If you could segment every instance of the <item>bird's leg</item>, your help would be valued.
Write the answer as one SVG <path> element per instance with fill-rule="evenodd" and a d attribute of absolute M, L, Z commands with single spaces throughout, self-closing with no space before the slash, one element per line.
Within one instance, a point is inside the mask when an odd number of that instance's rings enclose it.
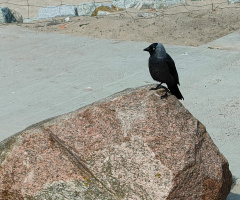
<path fill-rule="evenodd" d="M 154 88 L 149 89 L 152 90 L 156 90 L 162 88 L 167 88 L 161 85 L 163 83 L 161 83 L 159 84 Z"/>
<path fill-rule="evenodd" d="M 156 90 L 162 88 L 166 89 L 165 90 L 165 94 L 161 96 L 161 99 L 167 98 L 168 97 L 168 93 L 170 93 L 169 89 L 167 87 L 160 85 L 163 83 L 158 84 L 155 88 L 153 88 L 149 89 L 152 90 Z"/>

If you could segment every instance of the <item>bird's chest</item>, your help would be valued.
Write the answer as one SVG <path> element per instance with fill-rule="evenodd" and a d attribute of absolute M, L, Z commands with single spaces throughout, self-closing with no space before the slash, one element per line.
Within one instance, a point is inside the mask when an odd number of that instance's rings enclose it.
<path fill-rule="evenodd" d="M 149 59 L 149 70 L 151 75 L 154 80 L 161 82 L 166 82 L 168 80 L 169 72 L 166 62 L 163 60 L 157 60 L 157 61 Z"/>

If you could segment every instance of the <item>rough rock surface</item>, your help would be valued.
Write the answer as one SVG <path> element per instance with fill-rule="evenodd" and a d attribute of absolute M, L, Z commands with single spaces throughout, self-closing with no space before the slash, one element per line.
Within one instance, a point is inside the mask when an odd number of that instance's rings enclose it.
<path fill-rule="evenodd" d="M 153 8 L 158 9 L 164 7 L 170 6 L 172 5 L 181 3 L 182 4 L 186 4 L 185 0 L 156 0 L 152 1 L 134 0 L 112 0 L 112 5 L 119 8 L 131 8 L 144 9 L 148 9 Z"/>
<path fill-rule="evenodd" d="M 12 9 L 10 9 L 10 11 L 15 19 L 17 21 L 15 22 L 22 23 L 23 23 L 23 19 L 22 15 L 18 12 Z"/>
<path fill-rule="evenodd" d="M 154 91 L 149 91 L 150 85 L 132 90 L 130 89 L 117 94 L 68 114 L 44 121 L 32 126 L 0 143 L 0 200 L 33 199 L 37 200 L 50 199 L 97 199 L 101 200 L 130 199 L 144 199 L 161 200 L 166 199 L 171 200 L 175 199 L 198 200 L 225 200 L 231 188 L 232 178 L 227 161 L 212 141 L 204 126 L 187 111 L 177 99 L 172 95 L 165 99 L 161 99 L 162 90 Z"/>
<path fill-rule="evenodd" d="M 37 19 L 54 18 L 54 17 L 67 16 L 77 16 L 77 11 L 75 6 L 71 5 L 62 5 L 60 6 L 51 6 L 40 8 L 38 13 L 37 15 Z"/>
<path fill-rule="evenodd" d="M 120 8 L 132 8 L 139 2 L 143 2 L 140 0 L 113 0 L 112 3 L 113 6 Z"/>
<path fill-rule="evenodd" d="M 77 6 L 77 10 L 78 16 L 91 16 L 95 9 L 96 9 L 101 6 L 103 6 L 103 4 L 101 3 L 92 2 L 88 3 L 84 3 Z"/>

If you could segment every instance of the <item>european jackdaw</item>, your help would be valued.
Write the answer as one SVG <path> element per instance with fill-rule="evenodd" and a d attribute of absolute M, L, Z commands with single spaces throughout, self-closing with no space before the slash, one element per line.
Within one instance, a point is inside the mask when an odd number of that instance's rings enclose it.
<path fill-rule="evenodd" d="M 155 88 L 150 88 L 154 90 L 161 88 L 165 88 L 166 92 L 165 95 L 161 96 L 161 98 L 167 98 L 167 92 L 168 92 L 167 88 L 161 85 L 162 83 L 166 83 L 167 86 L 171 93 L 177 97 L 179 99 L 184 99 L 180 91 L 179 90 L 178 85 L 180 85 L 177 71 L 175 65 L 174 61 L 171 57 L 166 51 L 162 43 L 153 43 L 148 47 L 144 49 L 144 51 L 148 51 L 150 53 L 149 62 L 149 70 L 152 77 L 152 78 L 161 83 Z"/>

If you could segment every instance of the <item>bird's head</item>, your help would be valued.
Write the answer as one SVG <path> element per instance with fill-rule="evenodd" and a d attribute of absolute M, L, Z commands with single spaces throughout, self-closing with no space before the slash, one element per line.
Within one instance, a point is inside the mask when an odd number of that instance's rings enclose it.
<path fill-rule="evenodd" d="M 159 43 L 154 43 L 152 44 L 148 47 L 144 49 L 144 51 L 148 51 L 150 54 L 154 52 L 155 51 L 158 44 Z"/>
<path fill-rule="evenodd" d="M 164 47 L 161 43 L 154 43 L 152 44 L 148 47 L 144 49 L 144 51 L 148 51 L 150 54 L 151 55 L 155 55 L 161 57 L 165 57 L 166 53 L 166 51 Z"/>

